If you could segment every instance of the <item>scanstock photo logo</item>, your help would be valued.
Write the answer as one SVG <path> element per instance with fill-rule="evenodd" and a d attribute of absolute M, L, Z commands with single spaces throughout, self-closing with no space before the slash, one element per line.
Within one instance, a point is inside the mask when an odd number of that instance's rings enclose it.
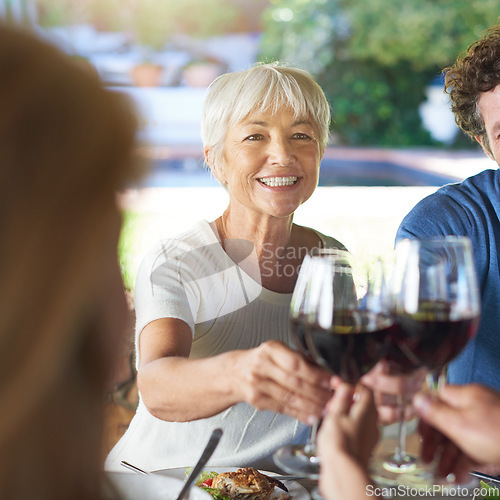
<path fill-rule="evenodd" d="M 370 485 L 366 486 L 366 496 L 380 498 L 396 498 L 431 497 L 440 500 L 447 498 L 476 499 L 476 500 L 492 498 L 497 498 L 500 493 L 499 487 L 481 486 L 449 485 L 437 484 L 433 485 L 411 486 L 401 484 L 397 486 L 389 486 L 385 487 Z"/>
<path fill-rule="evenodd" d="M 222 243 L 218 242 L 194 248 L 187 241 L 169 240 L 158 252 L 150 274 L 150 282 L 153 297 L 160 301 L 169 294 L 165 291 L 170 291 L 170 297 L 164 300 L 171 300 L 173 293 L 179 303 L 189 304 L 190 313 L 195 323 L 210 321 L 234 312 L 248 305 L 259 297 L 262 291 L 262 280 L 268 278 L 277 279 L 295 277 L 298 270 L 297 262 L 302 262 L 305 256 L 323 249 L 319 248 L 274 246 L 269 243 L 264 244 L 258 257 L 253 242 L 242 239 L 224 239 Z"/>

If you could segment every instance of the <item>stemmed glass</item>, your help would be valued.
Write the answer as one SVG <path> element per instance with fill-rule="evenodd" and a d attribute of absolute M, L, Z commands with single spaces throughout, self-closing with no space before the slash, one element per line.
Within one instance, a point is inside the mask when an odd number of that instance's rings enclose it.
<path fill-rule="evenodd" d="M 437 386 L 438 380 L 447 363 L 457 356 L 476 332 L 480 313 L 480 299 L 470 240 L 464 237 L 447 236 L 425 240 L 403 240 L 396 245 L 394 266 L 392 278 L 392 307 L 397 326 L 396 333 L 387 357 L 392 373 L 410 373 L 420 367 L 427 367 L 431 389 Z M 400 415 L 398 427 L 398 444 L 394 453 L 381 461 L 375 461 L 373 469 L 373 477 L 376 481 L 390 483 L 425 481 L 433 474 L 418 459 L 405 451 L 405 429 L 404 414 L 406 399 L 402 393 L 399 397 Z"/>
<path fill-rule="evenodd" d="M 310 361 L 328 369 L 331 373 L 339 376 L 345 381 L 354 384 L 386 354 L 392 334 L 393 319 L 390 313 L 382 265 L 376 265 L 371 269 L 376 271 L 368 278 L 367 274 L 369 266 L 362 266 L 348 252 L 332 251 L 306 257 L 302 266 L 292 298 L 290 314 L 291 330 L 296 346 Z M 275 461 L 284 471 L 319 478 L 319 459 L 316 453 L 315 437 L 317 425 L 312 430 L 310 440 L 304 445 L 288 445 L 279 449 L 274 455 Z"/>
<path fill-rule="evenodd" d="M 306 342 L 306 333 L 309 327 L 309 314 L 312 307 L 310 289 L 315 275 L 314 264 L 311 260 L 311 255 L 306 255 L 302 263 L 295 287 L 292 296 L 290 308 L 290 331 L 295 348 L 309 361 L 313 362 Z M 294 474 L 301 474 L 313 479 L 319 479 L 319 459 L 316 452 L 316 437 L 320 422 L 316 422 L 311 427 L 309 438 L 305 444 L 290 444 L 278 449 L 273 456 L 275 462 L 285 471 Z"/>

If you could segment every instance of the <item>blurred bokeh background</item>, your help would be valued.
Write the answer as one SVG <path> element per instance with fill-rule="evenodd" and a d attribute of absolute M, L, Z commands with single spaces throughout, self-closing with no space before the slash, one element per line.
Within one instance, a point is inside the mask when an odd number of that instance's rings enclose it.
<path fill-rule="evenodd" d="M 227 195 L 203 166 L 200 127 L 201 106 L 208 84 L 222 73 L 246 68 L 256 62 L 277 60 L 309 70 L 325 90 L 333 111 L 330 144 L 321 165 L 320 185 L 310 200 L 296 211 L 295 221 L 336 237 L 361 258 L 384 257 L 393 246 L 395 233 L 402 218 L 420 199 L 447 183 L 456 182 L 487 168 L 498 168 L 456 127 L 443 86 L 442 70 L 485 31 L 499 21 L 500 3 L 494 0 L 0 0 L 0 18 L 29 27 L 100 77 L 111 90 L 127 94 L 135 104 L 140 120 L 140 151 L 151 168 L 141 184 L 130 186 L 118 195 L 124 218 L 118 253 L 131 308 L 129 326 L 123 336 L 123 352 L 107 408 L 105 454 L 126 430 L 137 403 L 133 339 L 134 335 L 133 290 L 137 268 L 145 253 L 161 238 L 170 237 L 190 228 L 197 220 L 218 218 L 227 205 Z"/>
<path fill-rule="evenodd" d="M 351 251 L 381 253 L 392 246 L 395 231 L 402 218 L 419 199 L 446 183 L 459 181 L 471 174 L 495 166 L 456 126 L 443 87 L 442 70 L 485 31 L 499 21 L 500 5 L 496 0 L 284 0 L 0 0 L 0 17 L 28 26 L 100 75 L 105 84 L 117 92 L 126 92 L 135 103 L 141 120 L 141 151 L 150 163 L 150 173 L 140 186 L 132 186 L 119 196 L 125 214 L 120 256 L 126 287 L 132 290 L 139 261 L 156 240 L 182 231 L 201 218 L 216 218 L 227 204 L 226 195 L 203 166 L 199 122 L 203 98 L 209 83 L 221 73 L 247 68 L 257 61 L 278 61 L 308 69 L 324 89 L 333 109 L 331 143 L 322 162 L 320 186 L 312 199 L 297 212 L 296 222 L 313 226 L 344 241 Z"/>

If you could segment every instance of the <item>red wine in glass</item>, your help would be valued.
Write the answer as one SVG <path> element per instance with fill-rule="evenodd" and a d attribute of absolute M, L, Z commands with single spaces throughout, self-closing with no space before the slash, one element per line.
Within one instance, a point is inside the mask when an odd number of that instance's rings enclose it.
<path fill-rule="evenodd" d="M 309 348 L 306 342 L 306 332 L 308 328 L 306 315 L 300 314 L 290 319 L 290 331 L 295 349 L 300 352 L 307 357 L 311 356 L 309 353 Z"/>
<path fill-rule="evenodd" d="M 434 319 L 431 314 L 424 318 L 420 318 L 412 316 L 402 316 L 397 319 L 401 330 L 405 333 L 399 341 L 401 352 L 411 352 L 414 361 L 418 360 L 419 366 L 424 366 L 433 371 L 441 369 L 461 352 L 468 342 L 475 334 L 477 328 L 478 318 L 476 317 L 453 320 L 440 318 Z"/>
<path fill-rule="evenodd" d="M 388 351 L 393 334 L 394 323 L 391 316 L 367 311 L 349 311 L 342 315 L 336 315 L 336 322 L 328 328 L 323 328 L 316 324 L 310 328 L 306 341 L 313 358 L 318 364 L 326 368 L 346 382 L 353 384 L 357 383 L 359 379 L 374 367 L 378 361 L 385 357 Z"/>

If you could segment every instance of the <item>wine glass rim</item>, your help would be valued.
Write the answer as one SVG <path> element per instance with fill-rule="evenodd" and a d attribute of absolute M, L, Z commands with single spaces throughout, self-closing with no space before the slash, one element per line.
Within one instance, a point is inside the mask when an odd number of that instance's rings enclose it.
<path fill-rule="evenodd" d="M 415 244 L 424 246 L 425 245 L 441 245 L 445 242 L 451 244 L 460 244 L 471 245 L 471 241 L 469 237 L 465 236 L 453 235 L 442 235 L 440 236 L 434 236 L 423 238 L 406 238 L 398 241 L 396 245 L 403 244 Z"/>
<path fill-rule="evenodd" d="M 307 255 L 311 257 L 334 256 L 347 256 L 352 254 L 347 250 L 337 248 L 329 247 L 328 248 L 322 247 L 319 247 L 311 249 Z"/>

